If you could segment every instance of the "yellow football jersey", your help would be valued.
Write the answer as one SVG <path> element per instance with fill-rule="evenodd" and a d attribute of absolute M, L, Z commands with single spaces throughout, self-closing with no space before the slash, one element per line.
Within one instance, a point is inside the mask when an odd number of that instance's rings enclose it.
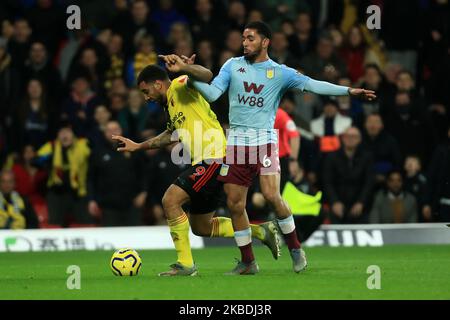
<path fill-rule="evenodd" d="M 187 85 L 188 79 L 188 75 L 183 75 L 173 80 L 167 91 L 167 100 L 166 113 L 168 114 L 167 125 L 167 129 L 172 132 L 176 131 L 179 139 L 188 150 L 190 154 L 193 165 L 207 159 L 221 159 L 225 156 L 226 144 L 226 139 L 222 128 L 215 114 L 211 109 L 209 104 L 197 90 Z"/>

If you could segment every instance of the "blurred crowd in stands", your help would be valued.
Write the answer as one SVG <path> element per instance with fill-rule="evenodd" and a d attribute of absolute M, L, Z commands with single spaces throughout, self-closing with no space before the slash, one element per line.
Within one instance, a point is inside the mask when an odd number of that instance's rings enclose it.
<path fill-rule="evenodd" d="M 241 34 L 246 22 L 260 20 L 268 22 L 273 29 L 270 57 L 313 78 L 338 84 L 376 90 L 376 101 L 359 101 L 346 96 L 334 98 L 299 92 L 287 92 L 279 105 L 294 120 L 301 137 L 299 158 L 300 172 L 290 179 L 295 185 L 310 194 L 323 191 L 324 223 L 388 223 L 450 221 L 450 85 L 449 0 L 185 0 L 98 0 L 94 1 L 38 0 L 1 0 L 0 5 L 0 160 L 0 228 L 24 228 L 97 225 L 112 226 L 166 224 L 160 201 L 165 189 L 190 164 L 176 165 L 171 160 L 171 147 L 139 153 L 118 153 L 110 135 L 120 134 L 140 142 L 165 130 L 165 114 L 157 104 L 145 102 L 135 83 L 136 75 L 148 64 L 162 64 L 157 54 L 196 55 L 196 62 L 217 73 L 228 58 L 241 55 Z M 249 217 L 254 220 L 267 220 L 271 212 L 254 192 L 249 194 Z M 68 30 L 66 7 L 76 3 L 81 7 L 82 25 L 80 30 Z M 381 9 L 381 30 L 368 30 L 366 7 L 377 4 Z M 225 129 L 228 121 L 228 101 L 225 95 L 211 106 Z"/>

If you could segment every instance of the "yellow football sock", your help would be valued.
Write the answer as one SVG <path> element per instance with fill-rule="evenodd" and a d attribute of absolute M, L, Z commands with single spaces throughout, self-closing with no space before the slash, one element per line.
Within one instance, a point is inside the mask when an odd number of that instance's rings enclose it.
<path fill-rule="evenodd" d="M 232 221 L 230 218 L 222 217 L 214 217 L 212 220 L 212 228 L 211 237 L 234 237 L 234 230 L 232 225 Z"/>
<path fill-rule="evenodd" d="M 252 233 L 252 237 L 256 238 L 260 240 L 263 240 L 265 236 L 265 231 L 260 225 L 250 224 L 251 229 Z"/>
<path fill-rule="evenodd" d="M 230 218 L 222 217 L 214 217 L 212 220 L 212 228 L 211 237 L 234 237 L 234 230 L 232 225 L 232 221 Z M 252 236 L 260 240 L 264 239 L 265 231 L 260 225 L 250 224 L 252 232 Z"/>
<path fill-rule="evenodd" d="M 168 224 L 170 228 L 170 232 L 177 254 L 178 259 L 177 262 L 187 267 L 192 267 L 194 263 L 191 250 L 189 236 L 189 221 L 187 216 L 183 213 L 182 215 L 174 219 L 168 219 Z"/>

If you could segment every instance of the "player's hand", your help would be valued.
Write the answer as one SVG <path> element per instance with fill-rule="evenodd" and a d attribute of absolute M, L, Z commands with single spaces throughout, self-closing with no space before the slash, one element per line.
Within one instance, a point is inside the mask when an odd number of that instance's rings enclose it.
<path fill-rule="evenodd" d="M 159 55 L 158 57 L 164 60 L 166 69 L 170 71 L 171 72 L 176 73 L 182 71 L 186 65 L 186 63 L 178 56 L 174 54 L 170 54 L 172 55 Z"/>
<path fill-rule="evenodd" d="M 362 214 L 363 210 L 363 204 L 359 202 L 356 202 L 352 207 L 350 211 L 350 214 L 354 217 L 358 217 Z"/>
<path fill-rule="evenodd" d="M 354 97 L 356 97 L 365 100 L 371 101 L 375 99 L 376 99 L 375 91 L 358 88 L 350 88 L 349 90 L 349 94 Z"/>
<path fill-rule="evenodd" d="M 197 54 L 193 54 L 192 56 L 188 58 L 187 56 L 183 55 L 181 57 L 182 61 L 187 64 L 190 65 L 194 64 L 195 59 L 196 55 Z"/>
<path fill-rule="evenodd" d="M 125 151 L 132 152 L 133 152 L 140 149 L 140 144 L 136 143 L 133 141 L 129 139 L 122 136 L 114 135 L 112 136 L 112 140 L 114 140 L 118 142 L 119 144 L 119 148 L 118 146 L 117 151 L 122 152 L 127 152 Z"/>
<path fill-rule="evenodd" d="M 344 205 L 340 202 L 335 202 L 332 206 L 332 211 L 337 217 L 342 218 L 344 214 Z"/>

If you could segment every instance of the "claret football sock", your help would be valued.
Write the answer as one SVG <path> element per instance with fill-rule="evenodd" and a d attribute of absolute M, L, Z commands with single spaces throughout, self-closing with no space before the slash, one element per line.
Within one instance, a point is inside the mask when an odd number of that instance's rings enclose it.
<path fill-rule="evenodd" d="M 232 221 L 230 218 L 222 217 L 214 217 L 212 220 L 212 226 L 211 237 L 234 237 L 234 230 L 232 225 Z M 260 225 L 250 224 L 251 232 L 252 236 L 260 240 L 263 240 L 265 236 L 265 231 Z"/>
<path fill-rule="evenodd" d="M 239 230 L 241 231 L 235 231 L 235 232 L 234 236 L 237 244 L 241 252 L 241 261 L 245 263 L 249 263 L 253 261 L 254 259 L 253 251 L 252 249 L 251 228 L 247 228 L 249 229 Z"/>
<path fill-rule="evenodd" d="M 294 220 L 292 215 L 284 219 L 277 219 L 277 221 L 289 250 L 295 249 L 299 249 L 301 246 L 296 233 Z"/>
<path fill-rule="evenodd" d="M 170 228 L 170 232 L 177 254 L 178 258 L 177 262 L 187 267 L 192 267 L 194 264 L 190 245 L 189 234 L 189 227 L 190 229 L 189 221 L 187 215 L 183 213 L 182 215 L 174 219 L 168 219 L 168 224 Z"/>

